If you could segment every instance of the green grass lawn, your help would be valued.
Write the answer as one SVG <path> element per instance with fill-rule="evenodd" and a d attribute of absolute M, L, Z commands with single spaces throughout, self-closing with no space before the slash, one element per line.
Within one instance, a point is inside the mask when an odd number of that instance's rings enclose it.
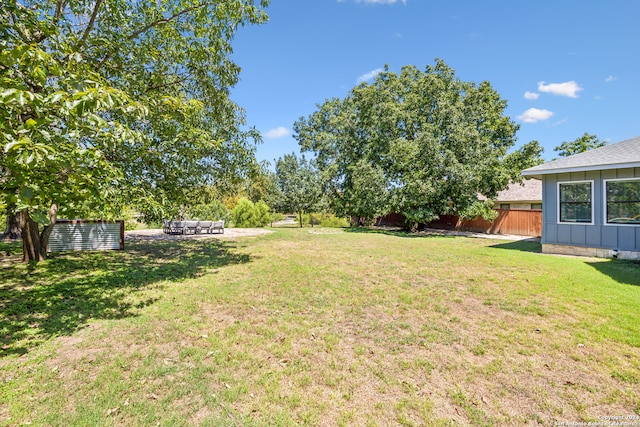
<path fill-rule="evenodd" d="M 555 422 L 598 421 L 607 416 L 630 416 L 640 423 L 640 264 L 628 262 L 542 255 L 537 243 L 316 228 L 311 229 L 278 229 L 271 235 L 233 240 L 130 243 L 120 252 L 54 254 L 48 261 L 30 266 L 15 263 L 17 248 L 0 258 L 0 425 L 105 426 L 136 425 L 186 426 L 307 425 L 551 425 Z"/>

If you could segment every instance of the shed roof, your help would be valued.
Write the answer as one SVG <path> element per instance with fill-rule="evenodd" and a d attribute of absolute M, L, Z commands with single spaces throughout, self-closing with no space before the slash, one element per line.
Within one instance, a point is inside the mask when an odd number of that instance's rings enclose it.
<path fill-rule="evenodd" d="M 589 171 L 596 170 L 603 170 L 625 168 L 640 167 L 640 136 L 588 151 L 564 158 L 559 159 L 526 169 L 521 172 L 523 176 L 539 177 L 546 174 Z"/>

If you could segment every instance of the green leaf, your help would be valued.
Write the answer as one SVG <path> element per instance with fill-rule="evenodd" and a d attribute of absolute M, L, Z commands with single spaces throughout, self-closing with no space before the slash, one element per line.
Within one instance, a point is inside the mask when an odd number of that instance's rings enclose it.
<path fill-rule="evenodd" d="M 16 149 L 25 144 L 25 141 L 21 140 L 16 140 L 6 144 L 4 149 L 5 153 L 7 153 L 13 149 Z"/>
<path fill-rule="evenodd" d="M 0 96 L 3 98 L 13 98 L 16 93 L 18 92 L 17 89 L 11 88 L 1 93 Z"/>
<path fill-rule="evenodd" d="M 28 187 L 23 187 L 20 191 L 20 196 L 23 200 L 27 200 L 30 201 L 33 199 L 34 193 L 32 188 Z"/>

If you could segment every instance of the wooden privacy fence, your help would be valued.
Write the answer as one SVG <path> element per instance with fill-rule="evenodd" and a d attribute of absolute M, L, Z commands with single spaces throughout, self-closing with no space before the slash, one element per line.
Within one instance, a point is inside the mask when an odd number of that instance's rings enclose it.
<path fill-rule="evenodd" d="M 542 210 L 496 209 L 498 216 L 492 223 L 481 218 L 470 220 L 461 221 L 458 217 L 450 215 L 441 215 L 439 220 L 434 221 L 428 224 L 427 227 L 477 232 L 492 234 L 509 234 L 529 236 L 541 236 L 542 232 Z"/>
<path fill-rule="evenodd" d="M 49 252 L 53 252 L 73 250 L 77 251 L 88 250 L 124 250 L 124 220 L 112 221 L 64 220 L 59 220 L 54 225 L 47 248 Z"/>

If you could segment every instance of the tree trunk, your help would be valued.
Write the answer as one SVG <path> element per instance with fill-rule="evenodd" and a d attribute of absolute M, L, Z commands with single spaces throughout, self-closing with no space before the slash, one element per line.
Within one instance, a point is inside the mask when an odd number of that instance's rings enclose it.
<path fill-rule="evenodd" d="M 300 228 L 304 227 L 303 226 L 303 215 L 302 211 L 299 211 L 299 220 Z"/>
<path fill-rule="evenodd" d="M 49 218 L 50 224 L 44 227 L 40 234 L 38 224 L 31 218 L 29 213 L 26 209 L 20 212 L 20 220 L 22 224 L 23 260 L 24 263 L 42 261 L 47 259 L 47 251 L 48 241 L 54 225 L 57 219 L 57 213 L 58 209 L 56 204 L 52 204 L 49 211 Z"/>
<path fill-rule="evenodd" d="M 20 218 L 22 225 L 23 260 L 24 263 L 33 262 L 38 262 L 46 259 L 46 251 L 42 254 L 41 247 L 41 243 L 38 225 L 36 222 L 32 220 L 27 210 L 20 211 Z"/>
<path fill-rule="evenodd" d="M 12 209 L 7 209 L 9 213 L 7 213 L 6 222 L 6 227 L 4 233 L 0 234 L 0 240 L 10 239 L 11 240 L 15 240 L 20 239 L 21 235 L 21 226 L 19 218 L 19 215 L 12 212 Z"/>

